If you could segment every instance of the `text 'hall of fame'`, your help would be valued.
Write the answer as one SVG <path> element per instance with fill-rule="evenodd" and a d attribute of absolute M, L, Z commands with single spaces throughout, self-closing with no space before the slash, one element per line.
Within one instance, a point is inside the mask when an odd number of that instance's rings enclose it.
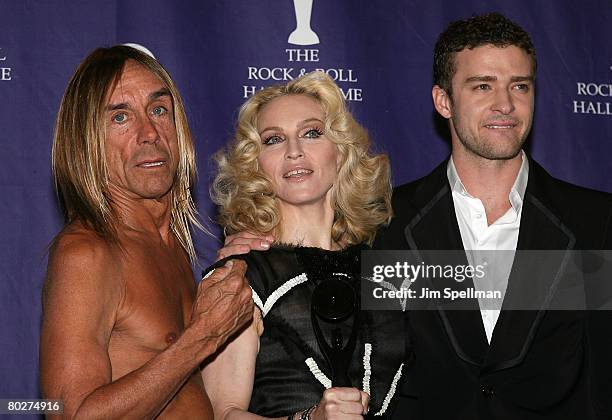
<path fill-rule="evenodd" d="M 320 71 L 327 74 L 339 84 L 345 100 L 359 102 L 363 100 L 363 89 L 354 85 L 359 81 L 353 68 L 331 67 L 325 67 L 315 64 L 320 62 L 320 50 L 316 48 L 304 48 L 294 47 L 283 49 L 287 64 L 277 65 L 271 64 L 247 67 L 248 84 L 242 86 L 242 97 L 246 98 L 265 86 L 258 85 L 253 81 L 273 83 L 292 80 L 312 71 Z M 321 44 L 319 36 L 311 27 L 313 0 L 293 0 L 296 23 L 295 29 L 288 35 L 287 43 L 301 47 Z"/>

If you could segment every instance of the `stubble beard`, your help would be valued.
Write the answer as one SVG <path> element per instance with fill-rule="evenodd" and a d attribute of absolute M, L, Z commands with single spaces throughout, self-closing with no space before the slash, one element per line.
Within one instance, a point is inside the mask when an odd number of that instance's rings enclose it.
<path fill-rule="evenodd" d="M 529 132 L 529 129 L 520 135 L 505 139 L 489 139 L 478 134 L 474 135 L 470 132 L 468 128 L 462 125 L 460 120 L 454 117 L 451 117 L 452 124 L 456 135 L 459 141 L 463 146 L 467 152 L 476 156 L 489 160 L 509 160 L 515 158 L 520 152 Z"/>

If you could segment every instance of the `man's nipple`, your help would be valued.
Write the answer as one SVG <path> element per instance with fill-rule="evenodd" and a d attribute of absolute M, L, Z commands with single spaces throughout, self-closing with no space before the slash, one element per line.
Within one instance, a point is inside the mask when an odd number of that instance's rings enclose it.
<path fill-rule="evenodd" d="M 175 332 L 171 332 L 167 334 L 165 338 L 166 343 L 170 344 L 174 343 L 177 339 L 178 337 L 176 333 Z"/>

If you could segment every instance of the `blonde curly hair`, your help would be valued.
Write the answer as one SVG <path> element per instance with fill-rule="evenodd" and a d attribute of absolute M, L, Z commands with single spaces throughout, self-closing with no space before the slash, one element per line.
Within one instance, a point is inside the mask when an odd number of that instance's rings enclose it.
<path fill-rule="evenodd" d="M 335 214 L 332 229 L 332 239 L 343 246 L 361 243 L 371 244 L 379 226 L 388 223 L 392 215 L 390 170 L 388 157 L 383 154 L 371 154 L 368 133 L 353 117 L 348 110 L 342 92 L 330 77 L 322 72 L 317 71 L 306 74 L 284 85 L 273 86 L 260 90 L 249 98 L 240 109 L 235 136 L 226 149 L 220 151 L 213 157 L 218 166 L 218 172 L 211 186 L 211 197 L 219 207 L 219 222 L 224 227 L 227 234 L 245 231 L 250 231 L 260 234 L 273 233 L 277 238 L 281 235 L 280 212 L 271 181 L 259 168 L 258 157 L 261 151 L 262 140 L 258 132 L 257 119 L 264 106 L 277 98 L 288 95 L 307 95 L 319 103 L 325 115 L 325 134 L 336 146 L 341 158 L 337 179 L 331 191 L 331 203 Z"/>

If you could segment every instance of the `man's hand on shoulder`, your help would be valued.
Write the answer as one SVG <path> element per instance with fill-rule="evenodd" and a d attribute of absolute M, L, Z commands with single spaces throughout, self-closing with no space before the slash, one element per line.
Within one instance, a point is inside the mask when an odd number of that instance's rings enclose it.
<path fill-rule="evenodd" d="M 222 267 L 216 269 L 206 278 L 200 282 L 192 311 L 191 322 L 184 335 L 188 335 L 200 343 L 201 347 L 197 352 L 202 360 L 212 354 L 230 338 L 252 320 L 253 310 L 252 292 L 245 278 L 246 268 L 246 263 L 238 260 L 230 260 Z"/>

